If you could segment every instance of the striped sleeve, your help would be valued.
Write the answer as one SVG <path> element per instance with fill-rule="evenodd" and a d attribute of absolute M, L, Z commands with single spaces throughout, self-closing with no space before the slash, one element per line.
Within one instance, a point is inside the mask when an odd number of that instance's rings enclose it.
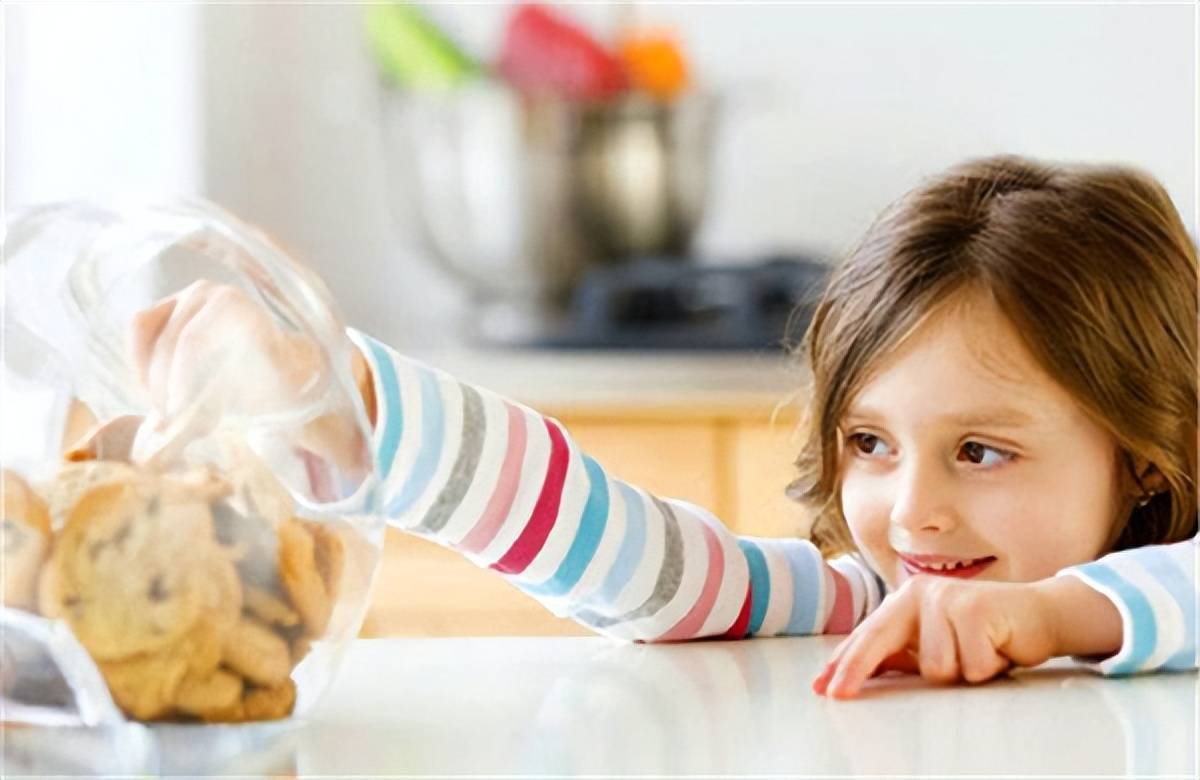
<path fill-rule="evenodd" d="M 496 571 L 559 617 L 568 617 L 606 636 L 633 641 L 673 641 L 710 637 L 847 632 L 882 600 L 882 584 L 861 561 L 846 556 L 827 563 L 811 541 L 734 536 L 712 513 L 691 503 L 659 497 L 609 475 L 600 464 L 580 449 L 560 422 L 404 356 L 366 335 L 351 330 L 350 336 L 371 366 L 378 409 L 373 441 L 380 470 L 381 504 L 390 524 L 461 553 L 475 564 Z"/>
<path fill-rule="evenodd" d="M 1117 653 L 1101 661 L 1080 657 L 1075 659 L 1105 675 L 1114 676 L 1161 670 L 1171 671 L 1190 670 L 1200 667 L 1197 645 L 1198 623 L 1197 605 L 1200 599 L 1196 575 L 1200 536 L 1170 545 L 1154 545 L 1112 553 L 1092 562 L 1063 569 L 1057 574 L 1075 576 L 1110 599 L 1120 611 L 1123 629 L 1122 646 Z"/>

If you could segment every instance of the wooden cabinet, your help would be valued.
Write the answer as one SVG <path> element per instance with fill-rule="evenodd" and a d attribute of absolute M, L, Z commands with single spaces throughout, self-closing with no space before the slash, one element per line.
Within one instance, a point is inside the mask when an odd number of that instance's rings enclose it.
<path fill-rule="evenodd" d="M 798 506 L 783 497 L 784 486 L 791 480 L 797 445 L 794 416 L 786 413 L 771 421 L 771 410 L 760 407 L 681 408 L 663 405 L 638 407 L 540 409 L 559 419 L 582 448 L 604 465 L 610 474 L 663 496 L 681 498 L 712 509 L 735 533 L 764 536 L 794 536 L 803 533 Z M 458 553 L 389 528 L 382 567 L 363 629 L 363 636 L 587 635 L 591 632 L 570 620 L 557 618 L 495 572 L 475 566 Z"/>
<path fill-rule="evenodd" d="M 796 475 L 794 463 L 799 451 L 800 443 L 795 418 L 762 423 L 749 422 L 734 426 L 727 458 L 723 459 L 722 468 L 731 486 L 732 498 L 729 515 L 735 532 L 748 535 L 778 537 L 798 536 L 807 537 L 810 523 L 806 521 L 799 505 L 785 496 L 784 490 Z"/>

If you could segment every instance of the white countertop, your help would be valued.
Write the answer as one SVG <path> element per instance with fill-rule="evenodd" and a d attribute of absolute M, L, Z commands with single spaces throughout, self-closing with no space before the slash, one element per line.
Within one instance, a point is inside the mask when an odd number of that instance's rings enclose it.
<path fill-rule="evenodd" d="M 802 374 L 799 362 L 778 352 L 714 352 L 601 350 L 589 351 L 514 349 L 451 349 L 413 352 L 410 356 L 465 381 L 534 407 L 702 404 L 706 406 L 775 405 L 797 392 Z"/>
<path fill-rule="evenodd" d="M 570 774 L 949 775 L 1196 776 L 1198 676 L 1193 672 L 1107 680 L 1064 659 L 980 686 L 934 687 L 913 676 L 877 679 L 860 699 L 834 702 L 812 694 L 809 683 L 838 640 L 824 637 L 708 641 L 668 645 L 627 645 L 599 637 L 357 640 L 351 647 L 336 682 L 306 723 L 280 727 L 155 727 L 160 770 L 178 769 L 186 755 L 205 757 L 205 773 L 266 772 L 291 775 L 565 775 Z M 27 765 L 39 734 L 26 728 L 8 735 L 16 757 L 8 770 Z M 44 745 L 65 745 L 61 737 L 42 735 Z M 125 748 L 125 768 L 136 751 Z"/>

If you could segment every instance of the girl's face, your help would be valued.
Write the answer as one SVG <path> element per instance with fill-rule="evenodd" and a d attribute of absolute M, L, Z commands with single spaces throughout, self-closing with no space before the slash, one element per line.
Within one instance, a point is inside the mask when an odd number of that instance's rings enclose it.
<path fill-rule="evenodd" d="M 842 509 L 858 548 L 893 590 L 915 572 L 902 556 L 940 556 L 954 562 L 993 559 L 963 571 L 979 579 L 1024 583 L 1050 577 L 1063 567 L 1095 559 L 1103 553 L 1114 523 L 1132 509 L 1133 490 L 1114 438 L 1084 414 L 1071 397 L 1038 366 L 1009 321 L 991 301 L 975 295 L 941 308 L 892 354 L 853 399 L 840 427 Z"/>

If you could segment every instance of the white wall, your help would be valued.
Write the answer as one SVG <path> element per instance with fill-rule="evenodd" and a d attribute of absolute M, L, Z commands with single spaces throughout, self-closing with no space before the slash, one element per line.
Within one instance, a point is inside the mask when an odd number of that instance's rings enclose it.
<path fill-rule="evenodd" d="M 641 20 L 677 26 L 695 62 L 700 81 L 726 95 L 728 105 L 718 142 L 711 205 L 699 242 L 700 252 L 723 259 L 796 248 L 836 251 L 852 241 L 881 207 L 925 175 L 963 157 L 1003 151 L 1066 159 L 1127 161 L 1161 177 L 1194 233 L 1196 216 L 1195 24 L 1191 5 L 746 5 L 639 5 Z M 359 5 L 102 5 L 9 7 L 6 35 L 6 193 L 10 203 L 129 189 L 200 191 L 269 229 L 323 274 L 352 322 L 398 344 L 429 344 L 454 339 L 453 325 L 464 308 L 456 287 L 423 259 L 409 223 L 391 218 L 378 125 L 377 79 L 366 49 Z M 479 51 L 495 52 L 506 6 L 441 4 L 436 15 Z M 611 28 L 620 11 L 590 4 L 570 11 L 601 30 Z"/>
<path fill-rule="evenodd" d="M 81 3 L 13 4 L 4 8 L 4 196 L 8 209 L 35 203 L 90 197 L 162 198 L 199 195 L 203 186 L 203 149 L 199 79 L 198 32 L 199 9 L 196 5 Z"/>
<path fill-rule="evenodd" d="M 940 6 L 643 4 L 637 11 L 642 21 L 678 27 L 703 81 L 729 98 L 717 149 L 710 213 L 699 240 L 699 251 L 722 259 L 801 247 L 834 252 L 850 243 L 881 207 L 925 175 L 964 157 L 1002 151 L 1065 159 L 1126 161 L 1142 166 L 1161 178 L 1195 231 L 1195 51 L 1193 9 L 1188 6 L 1089 5 L 1061 6 L 997 5 Z M 215 197 L 278 231 L 321 269 L 354 321 L 402 345 L 445 341 L 460 305 L 455 288 L 420 259 L 420 246 L 388 216 L 373 69 L 362 39 L 361 8 L 350 6 L 289 7 L 212 6 L 205 8 L 210 158 L 208 186 Z M 441 3 L 436 17 L 479 51 L 495 53 L 507 7 Z M 593 5 L 570 9 L 600 32 L 612 27 L 620 11 Z"/>
<path fill-rule="evenodd" d="M 678 29 L 695 62 L 699 83 L 713 87 L 730 103 L 721 138 L 711 216 L 700 242 L 713 252 L 750 252 L 806 245 L 835 250 L 856 238 L 873 213 L 921 177 L 968 156 L 1007 151 L 1061 159 L 1126 161 L 1145 167 L 1164 182 L 1194 233 L 1195 229 L 1196 72 L 1195 9 L 1190 5 L 987 5 L 975 3 L 904 5 L 698 3 L 640 3 L 635 14 L 639 23 Z M 507 8 L 437 3 L 438 19 L 481 50 L 496 51 Z M 598 33 L 615 28 L 622 14 L 608 6 L 586 5 L 569 10 Z"/>

